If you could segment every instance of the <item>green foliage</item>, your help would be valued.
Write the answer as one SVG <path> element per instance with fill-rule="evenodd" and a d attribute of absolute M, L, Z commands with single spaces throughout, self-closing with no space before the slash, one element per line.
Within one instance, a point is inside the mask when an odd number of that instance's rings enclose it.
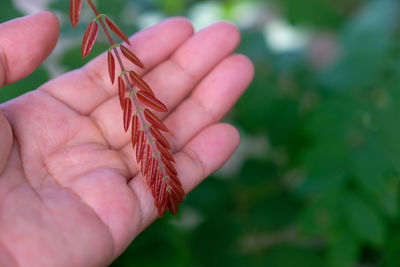
<path fill-rule="evenodd" d="M 263 17 L 253 25 L 242 29 L 242 42 L 237 52 L 250 56 L 256 68 L 256 76 L 250 87 L 230 114 L 228 119 L 242 130 L 244 152 L 238 170 L 221 180 L 218 173 L 208 179 L 187 196 L 178 217 L 167 216 L 154 224 L 139 236 L 112 266 L 329 266 L 399 266 L 400 236 L 399 192 L 400 154 L 400 44 L 399 32 L 400 2 L 395 0 L 306 0 L 302 1 L 286 0 L 254 1 L 248 0 L 212 1 L 219 6 L 227 17 L 236 20 L 234 9 L 241 5 L 251 4 L 259 8 L 267 4 L 269 10 L 281 10 L 282 20 L 287 20 L 292 27 L 307 26 L 314 35 L 328 31 L 337 47 L 337 52 L 330 63 L 323 67 L 315 67 L 311 61 L 312 46 L 291 51 L 275 52 L 268 46 Z M 138 28 L 136 19 L 118 19 L 129 10 L 134 15 L 156 11 L 168 16 L 190 14 L 207 1 L 115 1 L 99 0 L 99 7 L 107 11 L 128 33 Z M 0 103 L 36 87 L 49 78 L 41 68 L 25 80 L 0 90 Z M 67 70 L 82 66 L 85 62 L 79 57 L 80 43 L 68 46 L 59 63 Z M 0 12 L 0 21 L 6 20 L 17 14 L 10 1 L 3 1 L 1 5 L 14 13 Z M 72 40 L 84 30 L 72 31 L 70 25 L 64 23 L 61 35 Z M 51 8 L 65 14 L 68 8 L 67 1 L 53 1 Z M 104 50 L 101 44 L 96 44 L 92 57 Z M 252 153 L 255 147 L 261 148 L 262 153 Z M 328 46 L 323 53 L 331 52 Z"/>

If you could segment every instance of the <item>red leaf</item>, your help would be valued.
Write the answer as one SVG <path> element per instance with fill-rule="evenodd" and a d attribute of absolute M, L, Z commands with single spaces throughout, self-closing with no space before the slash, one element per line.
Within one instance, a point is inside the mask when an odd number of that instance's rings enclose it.
<path fill-rule="evenodd" d="M 181 185 L 181 184 L 177 176 L 177 174 L 173 174 L 167 167 L 166 169 L 167 175 L 169 176 L 171 180 L 173 180 L 176 184 Z"/>
<path fill-rule="evenodd" d="M 176 195 L 176 200 L 177 198 L 178 202 L 182 202 L 183 201 L 179 199 L 182 199 L 185 195 L 185 193 L 181 185 L 176 183 L 175 180 L 171 179 L 168 180 L 169 184 L 171 187 L 172 188 L 171 191 L 172 192 Z"/>
<path fill-rule="evenodd" d="M 123 118 L 124 124 L 124 129 L 126 133 L 130 125 L 132 113 L 132 103 L 129 97 L 125 99 Z"/>
<path fill-rule="evenodd" d="M 105 19 L 108 26 L 113 32 L 123 40 L 130 45 L 129 39 L 127 37 L 123 31 L 118 27 L 116 23 L 114 23 L 111 19 L 106 16 Z"/>
<path fill-rule="evenodd" d="M 162 206 L 160 206 L 156 205 L 156 206 L 158 210 L 159 217 L 163 217 L 163 216 L 165 213 L 167 209 L 167 205 L 166 201 L 163 201 L 162 204 Z"/>
<path fill-rule="evenodd" d="M 82 0 L 70 0 L 70 17 L 71 23 L 74 29 L 77 25 L 79 21 L 81 10 L 82 4 Z"/>
<path fill-rule="evenodd" d="M 122 77 L 120 75 L 118 78 L 118 86 L 119 98 L 121 106 L 121 108 L 123 108 L 125 99 L 125 90 L 126 92 L 125 84 Z"/>
<path fill-rule="evenodd" d="M 168 128 L 161 122 L 162 121 L 155 116 L 150 110 L 146 109 L 144 109 L 144 114 L 147 121 L 153 125 L 151 126 L 153 126 L 163 131 L 168 132 Z"/>
<path fill-rule="evenodd" d="M 126 58 L 134 64 L 138 66 L 143 69 L 145 68 L 144 65 L 137 56 L 128 49 L 128 48 L 121 44 L 120 47 L 121 51 Z"/>
<path fill-rule="evenodd" d="M 152 90 L 148 84 L 136 73 L 132 71 L 129 72 L 129 73 L 133 83 L 140 89 L 145 91 L 149 93 L 150 95 L 154 97 L 154 94 Z"/>
<path fill-rule="evenodd" d="M 139 130 L 139 126 L 140 127 L 139 123 L 139 119 L 137 115 L 134 115 L 132 119 L 132 131 L 131 140 L 133 148 L 134 150 L 138 137 L 140 128 Z"/>
<path fill-rule="evenodd" d="M 161 185 L 162 184 L 162 180 L 163 176 L 161 170 L 158 170 L 157 173 L 155 183 L 155 199 L 157 200 L 159 198 Z"/>
<path fill-rule="evenodd" d="M 111 82 L 113 85 L 115 78 L 115 63 L 114 56 L 113 56 L 111 51 L 109 49 L 108 54 L 108 69 Z"/>
<path fill-rule="evenodd" d="M 151 170 L 149 182 L 149 186 L 153 185 L 154 182 L 157 174 L 158 167 L 158 163 L 157 159 L 154 158 L 153 160 L 154 160 Z"/>
<path fill-rule="evenodd" d="M 175 162 L 175 161 L 171 153 L 164 147 L 159 143 L 157 141 L 156 145 L 158 149 L 163 156 L 170 161 Z"/>
<path fill-rule="evenodd" d="M 140 131 L 140 132 L 138 136 L 136 150 L 136 156 L 137 164 L 139 165 L 140 162 L 143 157 L 143 152 L 145 147 L 146 139 L 144 131 Z"/>
<path fill-rule="evenodd" d="M 161 178 L 161 183 L 160 190 L 158 191 L 159 193 L 156 200 L 157 204 L 155 205 L 160 206 L 162 206 L 163 203 L 165 198 L 165 195 L 169 193 L 165 191 L 167 190 L 166 189 L 168 185 L 167 184 L 165 180 L 163 179 L 165 178 Z"/>
<path fill-rule="evenodd" d="M 168 202 L 168 207 L 170 211 L 173 215 L 176 215 L 178 211 L 178 207 L 177 202 L 170 193 L 169 196 L 170 198 Z"/>
<path fill-rule="evenodd" d="M 153 153 L 152 154 L 152 149 L 150 149 L 150 144 L 149 146 L 149 150 L 147 154 L 147 163 L 143 169 L 142 170 L 145 176 L 146 175 L 149 173 L 149 169 L 150 169 L 153 163 L 153 159 L 155 158 L 152 157 Z"/>
<path fill-rule="evenodd" d="M 165 213 L 167 209 L 168 205 L 168 204 L 167 200 L 164 200 L 162 206 L 160 206 L 158 210 L 159 212 L 159 216 L 162 217 Z"/>
<path fill-rule="evenodd" d="M 137 94 L 138 99 L 145 105 L 151 108 L 161 112 L 167 112 L 168 110 L 166 106 L 160 101 L 154 97 L 146 91 L 142 90 L 140 90 Z"/>
<path fill-rule="evenodd" d="M 161 154 L 161 160 L 170 171 L 175 175 L 177 175 L 177 172 L 173 164 Z"/>
<path fill-rule="evenodd" d="M 151 151 L 150 146 L 148 143 L 145 147 L 143 154 L 143 158 L 141 162 L 141 170 L 144 175 L 145 173 L 146 166 L 150 164 L 151 156 Z M 150 155 L 150 159 L 149 157 Z"/>
<path fill-rule="evenodd" d="M 99 27 L 97 23 L 93 21 L 91 21 L 88 26 L 86 30 L 85 34 L 83 38 L 82 46 L 81 50 L 83 58 L 87 57 L 91 50 L 95 42 L 98 35 L 99 29 Z"/>
<path fill-rule="evenodd" d="M 178 202 L 183 202 L 183 198 L 185 196 L 178 193 L 178 192 L 173 189 L 171 189 L 170 193 L 177 201 Z"/>
<path fill-rule="evenodd" d="M 171 149 L 171 147 L 166 138 L 154 127 L 151 127 L 149 128 L 150 132 L 155 139 L 166 148 L 169 149 Z"/>

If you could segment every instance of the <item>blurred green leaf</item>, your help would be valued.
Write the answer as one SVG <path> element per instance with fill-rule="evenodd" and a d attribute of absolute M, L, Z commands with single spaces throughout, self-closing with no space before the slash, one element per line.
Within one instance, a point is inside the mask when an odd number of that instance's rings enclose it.
<path fill-rule="evenodd" d="M 22 16 L 22 15 L 15 7 L 13 1 L 9 0 L 2 0 L 1 4 L 0 5 L 0 23 Z"/>
<path fill-rule="evenodd" d="M 287 244 L 274 247 L 270 249 L 258 260 L 254 266 L 260 266 L 283 267 L 288 267 L 286 266 L 295 267 L 305 267 L 322 266 L 324 265 L 321 256 L 317 250 L 313 250 L 309 248 Z"/>
<path fill-rule="evenodd" d="M 359 197 L 353 195 L 347 196 L 347 205 L 346 209 L 349 220 L 350 225 L 355 234 L 357 234 L 360 239 L 369 243 L 376 246 L 380 246 L 383 244 L 385 236 L 385 226 L 379 214 Z"/>
<path fill-rule="evenodd" d="M 336 235 L 331 239 L 329 252 L 327 262 L 328 260 L 328 266 L 333 267 L 348 267 L 355 266 L 358 260 L 360 250 L 359 241 L 352 234 L 348 233 L 343 233 L 343 232 Z"/>
<path fill-rule="evenodd" d="M 359 3 L 363 1 L 359 0 L 305 0 L 301 1 L 283 0 L 274 0 L 278 3 L 283 6 L 287 16 L 293 23 L 306 24 L 310 24 L 316 27 L 331 27 L 331 28 L 339 26 L 343 18 L 346 14 L 350 10 Z"/>

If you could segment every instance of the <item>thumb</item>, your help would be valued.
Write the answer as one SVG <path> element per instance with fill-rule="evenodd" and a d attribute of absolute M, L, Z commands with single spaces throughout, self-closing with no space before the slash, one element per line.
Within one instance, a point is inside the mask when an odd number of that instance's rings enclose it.
<path fill-rule="evenodd" d="M 20 80 L 34 71 L 53 50 L 57 41 L 59 33 L 59 26 L 57 18 L 50 12 L 42 12 L 34 15 L 20 18 L 0 24 L 0 87 L 7 84 Z M 4 169 L 12 146 L 13 139 L 12 128 L 2 111 L 2 107 L 0 104 L 0 175 Z"/>
<path fill-rule="evenodd" d="M 37 14 L 16 19 L 0 24 L 0 87 L 7 84 L 15 82 L 30 74 L 44 61 L 54 48 L 58 38 L 59 32 L 59 25 L 56 16 L 50 12 L 46 11 Z"/>

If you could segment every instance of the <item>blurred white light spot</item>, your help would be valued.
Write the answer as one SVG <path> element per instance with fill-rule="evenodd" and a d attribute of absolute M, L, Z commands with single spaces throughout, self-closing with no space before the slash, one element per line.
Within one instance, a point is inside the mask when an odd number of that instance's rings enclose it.
<path fill-rule="evenodd" d="M 256 2 L 239 2 L 233 6 L 232 11 L 232 16 L 235 23 L 241 28 L 247 29 L 248 28 L 255 27 L 261 23 L 265 22 L 271 14 L 270 15 L 270 11 L 266 6 Z"/>
<path fill-rule="evenodd" d="M 143 29 L 156 24 L 164 19 L 166 17 L 160 12 L 146 12 L 142 14 L 137 16 L 137 22 L 140 29 Z"/>
<path fill-rule="evenodd" d="M 270 48 L 273 52 L 280 53 L 291 52 L 303 49 L 306 47 L 309 41 L 309 34 L 304 30 L 295 28 L 286 22 L 281 20 L 276 19 L 269 22 L 265 27 L 264 33 L 266 41 Z"/>
<path fill-rule="evenodd" d="M 199 212 L 194 209 L 191 208 L 186 205 L 184 208 L 183 206 L 180 212 L 181 212 L 181 216 L 173 218 L 170 222 L 171 224 L 180 229 L 189 230 L 191 230 L 197 227 L 203 220 L 203 219 Z"/>
<path fill-rule="evenodd" d="M 214 22 L 221 19 L 223 16 L 223 9 L 220 3 L 212 1 L 213 2 L 209 1 L 210 2 L 202 2 L 194 5 L 189 11 L 189 18 L 191 19 L 195 29 L 198 30 L 205 27 Z"/>
<path fill-rule="evenodd" d="M 53 1 L 51 0 L 13 0 L 15 7 L 19 10 L 24 14 L 31 14 L 39 12 L 45 10 L 49 3 Z"/>

